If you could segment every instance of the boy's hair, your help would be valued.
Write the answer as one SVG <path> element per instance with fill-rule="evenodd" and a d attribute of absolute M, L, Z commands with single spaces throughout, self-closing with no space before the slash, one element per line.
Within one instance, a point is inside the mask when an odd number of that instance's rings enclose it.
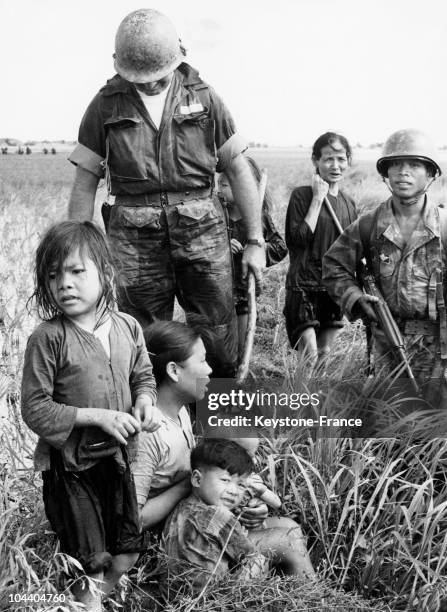
<path fill-rule="evenodd" d="M 102 297 L 105 308 L 112 308 L 115 301 L 113 288 L 114 264 L 113 257 L 105 236 L 99 227 L 88 221 L 82 222 L 70 220 L 58 223 L 50 227 L 40 241 L 36 252 L 34 276 L 35 280 L 35 289 L 29 301 L 35 300 L 39 316 L 45 320 L 50 320 L 60 313 L 55 303 L 51 292 L 49 274 L 55 269 L 57 275 L 63 271 L 63 265 L 70 253 L 79 248 L 80 257 L 88 256 L 94 263 L 97 269 L 102 288 Z"/>
<path fill-rule="evenodd" d="M 326 146 L 331 146 L 338 141 L 343 147 L 346 151 L 347 158 L 349 163 L 351 163 L 352 157 L 352 150 L 350 145 L 347 139 L 343 136 L 337 133 L 333 132 L 326 132 L 317 139 L 313 145 L 312 152 L 312 159 L 319 160 L 321 156 L 321 150 Z"/>
<path fill-rule="evenodd" d="M 157 385 L 161 384 L 166 375 L 166 365 L 170 362 L 181 363 L 187 360 L 192 354 L 193 345 L 201 338 L 200 334 L 194 329 L 182 322 L 176 321 L 156 321 L 143 329 L 145 341 L 153 367 L 153 372 Z"/>
<path fill-rule="evenodd" d="M 231 475 L 236 474 L 241 475 L 251 473 L 254 469 L 253 460 L 244 448 L 235 442 L 230 440 L 214 438 L 215 439 L 206 439 L 194 449 L 191 454 L 191 469 L 204 469 L 218 467 L 229 472 Z"/>

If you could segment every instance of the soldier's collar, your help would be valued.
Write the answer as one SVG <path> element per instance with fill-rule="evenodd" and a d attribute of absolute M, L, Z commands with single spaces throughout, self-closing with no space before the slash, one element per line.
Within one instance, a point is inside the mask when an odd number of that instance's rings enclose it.
<path fill-rule="evenodd" d="M 174 72 L 174 74 L 178 76 L 184 86 L 194 86 L 198 88 L 207 86 L 201 79 L 197 70 L 185 62 L 182 62 Z M 117 74 L 107 81 L 106 85 L 101 88 L 101 92 L 106 96 L 113 95 L 117 93 L 129 93 L 133 92 L 133 88 L 132 84 L 121 77 L 121 76 Z"/>
<path fill-rule="evenodd" d="M 207 86 L 201 78 L 198 71 L 187 63 L 183 61 L 176 70 L 176 74 L 181 78 L 182 84 L 184 86 L 190 87 L 194 87 L 198 89 Z"/>
<path fill-rule="evenodd" d="M 128 93 L 132 91 L 132 87 L 131 83 L 122 78 L 120 75 L 116 74 L 116 75 L 107 81 L 106 85 L 102 87 L 100 91 L 106 96 L 113 95 L 117 93 Z"/>
<path fill-rule="evenodd" d="M 437 206 L 426 192 L 425 197 L 426 198 L 421 218 L 422 222 L 426 229 L 430 231 L 435 236 L 440 237 L 440 231 L 437 210 Z M 383 210 L 381 215 L 378 215 L 377 228 L 377 235 L 379 236 L 383 234 L 392 224 L 396 222 L 392 205 L 392 198 L 390 197 L 383 205 Z"/>
<path fill-rule="evenodd" d="M 426 193 L 426 201 L 422 217 L 422 219 L 425 225 L 435 236 L 440 237 L 440 225 L 439 220 L 438 207 L 432 199 Z"/>

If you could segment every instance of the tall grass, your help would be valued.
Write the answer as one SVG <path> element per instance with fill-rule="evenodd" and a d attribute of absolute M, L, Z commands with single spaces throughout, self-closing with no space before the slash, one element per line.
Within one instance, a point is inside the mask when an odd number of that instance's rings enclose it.
<path fill-rule="evenodd" d="M 422 437 L 429 430 L 428 413 L 424 419 L 408 421 L 407 434 L 385 439 L 322 438 L 306 431 L 269 433 L 261 445 L 261 471 L 283 500 L 283 512 L 299 521 L 307 535 L 312 560 L 324 583 L 304 586 L 295 580 L 273 577 L 255 584 L 242 586 L 231 582 L 210 588 L 199 603 L 190 596 L 167 604 L 171 612 L 189 609 L 216 610 L 405 610 L 436 611 L 447 594 L 446 570 L 447 556 L 447 441 Z M 72 173 L 60 158 L 32 157 L 24 160 L 13 157 L 1 160 L 3 168 L 0 197 L 0 332 L 2 356 L 0 367 L 0 405 L 10 418 L 0 420 L 0 609 L 51 610 L 38 604 L 12 607 L 8 599 L 12 593 L 70 593 L 58 577 L 68 569 L 69 560 L 60 554 L 44 514 L 40 478 L 30 469 L 34 438 L 21 421 L 18 407 L 22 360 L 27 337 L 38 321 L 24 309 L 32 288 L 32 258 L 39 236 L 49 223 L 65 216 Z M 259 302 L 259 317 L 252 370 L 257 378 L 262 378 L 267 389 L 271 386 L 288 391 L 317 391 L 321 398 L 320 409 L 328 414 L 369 410 L 380 427 L 393 421 L 402 404 L 397 396 L 391 402 L 381 381 L 369 380 L 365 373 L 365 343 L 362 325 L 346 325 L 322 374 L 310 378 L 306 365 L 289 349 L 282 320 L 283 289 L 287 262 L 283 262 L 267 271 L 264 294 Z M 283 225 L 290 188 L 308 181 L 312 170 L 308 160 L 290 154 L 280 158 L 269 152 L 255 151 L 258 161 L 267 168 L 277 204 L 274 215 L 280 229 Z M 114 596 L 118 601 L 125 593 L 127 610 L 157 609 L 153 564 L 141 564 L 128 580 L 123 580 Z M 346 181 L 346 189 L 366 208 L 387 197 L 387 190 L 377 178 L 372 163 L 357 162 Z M 75 609 L 69 601 L 61 609 Z M 109 608 L 120 609 L 113 602 Z"/>

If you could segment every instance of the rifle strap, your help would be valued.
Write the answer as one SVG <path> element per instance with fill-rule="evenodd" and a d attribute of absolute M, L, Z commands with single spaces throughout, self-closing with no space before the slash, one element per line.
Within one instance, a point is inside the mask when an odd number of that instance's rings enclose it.
<path fill-rule="evenodd" d="M 439 287 L 439 291 L 437 293 L 437 307 L 439 315 L 440 335 L 440 345 L 441 359 L 447 359 L 447 323 L 445 297 L 446 297 L 445 275 L 443 272 L 444 268 L 447 263 L 447 210 L 443 207 L 438 207 L 440 230 L 440 248 L 441 268 L 437 270 Z"/>
<path fill-rule="evenodd" d="M 378 218 L 378 213 L 380 206 L 371 213 L 367 213 L 361 216 L 359 220 L 359 230 L 360 238 L 368 268 L 372 271 L 371 248 L 371 237 L 372 229 L 376 227 Z"/>
<path fill-rule="evenodd" d="M 372 272 L 372 265 L 370 247 L 370 239 L 372 228 L 375 227 L 377 220 L 377 212 L 376 210 L 372 213 L 368 213 L 360 217 L 359 222 L 359 232 L 364 254 L 366 261 L 367 268 Z M 367 353 L 368 373 L 372 374 L 374 369 L 372 361 L 372 330 L 370 321 L 365 322 L 366 333 Z"/>
<path fill-rule="evenodd" d="M 112 207 L 110 203 L 111 189 L 111 181 L 109 165 L 108 163 L 110 150 L 109 139 L 107 135 L 106 142 L 106 156 L 101 164 L 104 170 L 105 174 L 105 181 L 107 189 L 107 194 L 106 201 L 103 202 L 101 208 L 101 214 L 103 221 L 106 233 L 108 233 L 108 229 L 110 220 L 111 210 Z"/>

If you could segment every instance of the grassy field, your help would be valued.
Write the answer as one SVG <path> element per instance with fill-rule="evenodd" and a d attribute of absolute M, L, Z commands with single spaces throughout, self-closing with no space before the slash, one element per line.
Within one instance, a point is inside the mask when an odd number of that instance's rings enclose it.
<path fill-rule="evenodd" d="M 265 610 L 403 610 L 436 611 L 447 594 L 447 460 L 445 440 L 423 439 L 416 426 L 397 438 L 379 439 L 317 438 L 306 433 L 266 437 L 261 446 L 263 474 L 282 498 L 284 513 L 299 520 L 308 539 L 312 560 L 322 579 L 321 585 L 305 585 L 278 577 L 242 587 L 228 582 L 206 593 L 199 603 L 187 597 L 164 608 L 173 611 L 200 609 L 208 611 Z M 30 469 L 34 439 L 21 420 L 19 408 L 22 359 L 27 336 L 38 322 L 25 308 L 32 289 L 33 254 L 41 232 L 51 223 L 64 217 L 74 170 L 63 156 L 32 155 L 0 157 L 0 335 L 2 358 L 0 369 L 0 413 L 9 417 L 0 419 L 0 610 L 73 610 L 66 586 L 56 578 L 69 562 L 59 552 L 43 511 L 40 477 Z M 267 271 L 264 292 L 259 301 L 259 316 L 252 371 L 265 385 L 287 390 L 319 392 L 326 414 L 372 406 L 376 416 L 389 417 L 399 401 L 386 402 L 377 383 L 363 375 L 366 364 L 364 334 L 359 324 L 345 326 L 323 376 L 306 380 L 303 376 L 305 366 L 288 347 L 281 314 L 287 261 Z M 282 229 L 288 200 L 292 187 L 308 182 L 312 170 L 305 151 L 255 149 L 252 154 L 267 171 L 276 202 L 274 219 Z M 388 197 L 386 189 L 377 176 L 372 161 L 360 159 L 360 153 L 345 182 L 346 190 L 358 201 L 361 211 Z M 121 584 L 109 609 L 118 610 L 123 593 L 127 595 L 125 610 L 155 610 L 154 593 L 144 585 L 151 579 L 150 564 L 141 563 L 137 571 Z M 65 594 L 66 603 L 12 602 L 15 594 Z M 445 186 L 440 180 L 431 191 L 441 199 Z M 98 206 L 105 193 L 98 194 Z"/>

